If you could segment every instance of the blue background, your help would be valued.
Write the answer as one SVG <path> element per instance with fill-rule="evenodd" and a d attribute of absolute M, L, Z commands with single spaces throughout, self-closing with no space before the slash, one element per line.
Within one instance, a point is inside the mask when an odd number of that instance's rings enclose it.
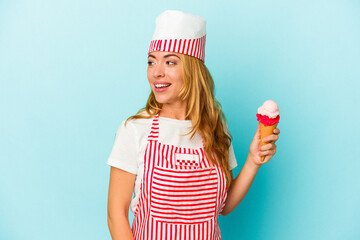
<path fill-rule="evenodd" d="M 270 162 L 262 166 L 250 190 L 244 200 L 230 215 L 220 217 L 223 239 L 273 240 L 292 239 L 360 239 L 360 182 L 358 171 L 360 166 L 358 140 L 359 134 L 360 26 L 360 1 L 341 0 L 337 1 L 280 1 L 192 1 L 188 0 L 160 1 L 95 1 L 87 0 L 39 1 L 20 1 L 0 0 L 0 239 L 12 240 L 53 239 L 110 239 L 107 223 L 107 198 L 110 168 L 106 163 L 112 147 L 115 134 L 122 120 L 133 114 L 144 105 L 150 90 L 146 79 L 147 51 L 155 26 L 155 17 L 167 9 L 176 9 L 202 16 L 207 20 L 206 64 L 213 76 L 216 84 L 216 95 L 223 107 L 233 139 L 238 166 L 234 171 L 238 175 L 246 159 L 249 147 L 257 126 L 256 110 L 265 100 L 272 99 L 279 103 L 281 119 L 278 127 L 281 131 L 276 154 Z"/>

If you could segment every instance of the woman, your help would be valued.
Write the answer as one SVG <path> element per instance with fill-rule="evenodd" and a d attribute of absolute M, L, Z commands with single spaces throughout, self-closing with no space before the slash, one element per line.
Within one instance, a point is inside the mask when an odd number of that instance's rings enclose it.
<path fill-rule="evenodd" d="M 261 165 L 268 162 L 276 152 L 276 143 L 280 130 L 275 129 L 273 134 L 262 140 L 270 143 L 260 148 L 260 133 L 258 128 L 251 144 L 246 162 L 238 176 L 233 180 L 232 169 L 237 165 L 231 141 L 231 136 L 226 127 L 226 121 L 219 102 L 214 98 L 214 82 L 204 63 L 204 54 L 206 33 L 205 20 L 198 16 L 177 11 L 168 10 L 157 17 L 155 32 L 149 48 L 147 77 L 152 90 L 145 108 L 122 123 L 117 133 L 113 149 L 108 161 L 111 167 L 108 202 L 108 224 L 112 239 L 222 239 L 217 219 L 220 214 L 227 215 L 242 201 L 249 189 Z M 128 211 L 130 205 L 135 217 L 131 228 L 128 219 Z M 261 156 L 266 156 L 265 161 L 261 162 Z M 131 198 L 134 191 L 135 197 Z"/>

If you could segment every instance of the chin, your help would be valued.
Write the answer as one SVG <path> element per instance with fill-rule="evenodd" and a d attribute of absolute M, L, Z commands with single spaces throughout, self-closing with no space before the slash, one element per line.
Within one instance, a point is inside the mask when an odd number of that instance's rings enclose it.
<path fill-rule="evenodd" d="M 161 98 L 160 99 L 156 98 L 156 101 L 161 104 L 165 104 L 169 102 Z"/>
<path fill-rule="evenodd" d="M 156 96 L 155 94 L 155 98 L 158 103 L 163 104 L 168 104 L 174 102 L 174 100 L 165 96 Z"/>

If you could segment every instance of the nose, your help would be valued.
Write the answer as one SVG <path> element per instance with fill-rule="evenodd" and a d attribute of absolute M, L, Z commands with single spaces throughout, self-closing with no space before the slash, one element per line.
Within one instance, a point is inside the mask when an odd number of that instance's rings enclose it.
<path fill-rule="evenodd" d="M 156 64 L 153 72 L 153 76 L 156 77 L 163 77 L 164 75 L 164 66 L 163 68 L 162 64 Z"/>

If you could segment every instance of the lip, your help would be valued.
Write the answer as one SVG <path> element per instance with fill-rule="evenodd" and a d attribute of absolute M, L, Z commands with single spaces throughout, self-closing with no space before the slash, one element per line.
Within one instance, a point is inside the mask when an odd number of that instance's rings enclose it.
<path fill-rule="evenodd" d="M 170 84 L 172 83 L 161 81 L 156 81 L 155 80 L 154 85 L 159 84 Z"/>
<path fill-rule="evenodd" d="M 154 82 L 154 88 L 155 92 L 160 92 L 158 93 L 166 91 L 171 85 L 171 84 L 172 83 L 161 81 L 158 81 Z M 157 84 L 170 84 L 170 86 L 167 87 L 157 88 L 156 87 Z"/>

